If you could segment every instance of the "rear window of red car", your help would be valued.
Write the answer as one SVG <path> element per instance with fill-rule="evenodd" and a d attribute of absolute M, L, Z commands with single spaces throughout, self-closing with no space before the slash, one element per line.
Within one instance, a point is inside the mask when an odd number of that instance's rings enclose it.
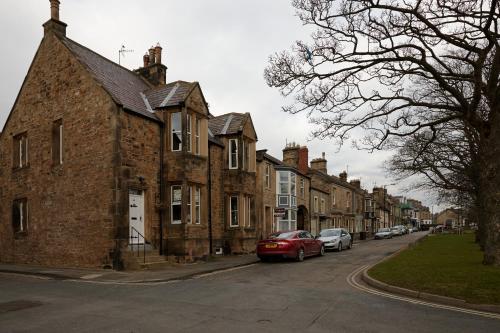
<path fill-rule="evenodd" d="M 293 238 L 294 235 L 295 237 L 296 232 L 285 232 L 281 233 L 275 233 L 270 235 L 269 238 L 272 239 L 286 239 Z"/>

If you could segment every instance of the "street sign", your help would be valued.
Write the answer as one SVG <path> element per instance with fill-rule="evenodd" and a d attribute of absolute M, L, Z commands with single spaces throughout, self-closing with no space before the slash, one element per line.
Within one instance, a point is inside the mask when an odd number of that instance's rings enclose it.
<path fill-rule="evenodd" d="M 278 207 L 274 209 L 274 217 L 284 217 L 285 215 L 285 208 L 280 208 Z"/>

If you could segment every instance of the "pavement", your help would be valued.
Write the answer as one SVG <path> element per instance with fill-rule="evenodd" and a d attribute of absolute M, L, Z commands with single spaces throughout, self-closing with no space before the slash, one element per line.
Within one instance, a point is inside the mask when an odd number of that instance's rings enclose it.
<path fill-rule="evenodd" d="M 260 261 L 255 254 L 250 254 L 246 255 L 238 255 L 214 257 L 207 261 L 202 261 L 186 264 L 180 264 L 172 263 L 160 268 L 148 270 L 121 271 L 117 271 L 109 269 L 84 269 L 62 268 L 52 268 L 28 265 L 0 264 L 0 272 L 25 275 L 60 280 L 81 280 L 108 283 L 147 283 L 164 282 L 188 279 L 198 275 L 249 265 Z"/>

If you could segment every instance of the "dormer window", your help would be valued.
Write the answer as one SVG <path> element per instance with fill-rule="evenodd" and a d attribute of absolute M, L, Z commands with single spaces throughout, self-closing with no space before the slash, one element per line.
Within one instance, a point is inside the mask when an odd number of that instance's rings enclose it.
<path fill-rule="evenodd" d="M 238 167 L 238 140 L 236 139 L 230 139 L 229 142 L 229 169 L 237 169 Z"/>

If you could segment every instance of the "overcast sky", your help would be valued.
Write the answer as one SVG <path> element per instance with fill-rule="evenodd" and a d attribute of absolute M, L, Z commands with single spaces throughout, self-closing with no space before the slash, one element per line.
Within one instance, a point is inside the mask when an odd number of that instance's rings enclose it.
<path fill-rule="evenodd" d="M 68 24 L 67 36 L 118 63 L 118 51 L 122 45 L 133 51 L 122 58 L 122 65 L 130 69 L 136 69 L 142 65 L 142 57 L 149 47 L 159 42 L 163 48 L 163 63 L 168 67 L 167 81 L 183 80 L 199 82 L 213 114 L 218 115 L 229 112 L 250 112 L 259 138 L 257 149 L 268 149 L 268 153 L 281 159 L 286 141 L 308 146 L 310 159 L 321 156 L 322 151 L 326 153 L 329 173 L 337 175 L 347 168 L 349 179 L 360 178 L 365 189 L 395 182 L 384 175 L 381 165 L 390 155 L 385 152 L 370 153 L 352 149 L 349 144 L 339 149 L 332 141 L 309 140 L 310 127 L 304 115 L 290 115 L 282 112 L 281 107 L 285 102 L 277 90 L 268 87 L 262 75 L 270 54 L 289 48 L 297 39 L 308 40 L 308 32 L 297 18 L 289 0 L 151 0 L 147 1 L 119 0 L 61 0 L 61 20 Z M 42 24 L 50 18 L 50 0 L 1 0 L 0 5 L 2 16 L 0 24 L 2 51 L 0 55 L 0 124 L 2 128 L 14 102 L 43 34 Z M 401 194 L 421 200 L 428 206 L 435 204 L 427 193 L 403 192 L 403 186 L 387 186 L 390 193 L 396 195 Z"/>

